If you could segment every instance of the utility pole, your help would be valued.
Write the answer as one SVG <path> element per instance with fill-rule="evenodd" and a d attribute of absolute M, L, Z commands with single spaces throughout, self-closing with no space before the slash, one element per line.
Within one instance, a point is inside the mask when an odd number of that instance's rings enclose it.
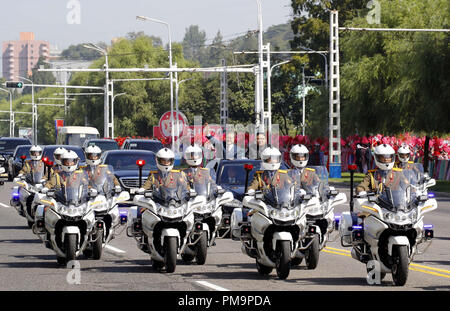
<path fill-rule="evenodd" d="M 220 88 L 221 92 L 220 93 L 220 118 L 221 126 L 224 130 L 225 129 L 227 124 L 228 118 L 228 97 L 227 90 L 228 86 L 227 79 L 227 72 L 225 71 L 221 73 Z M 226 68 L 226 60 L 222 58 L 221 62 L 222 66 Z"/>

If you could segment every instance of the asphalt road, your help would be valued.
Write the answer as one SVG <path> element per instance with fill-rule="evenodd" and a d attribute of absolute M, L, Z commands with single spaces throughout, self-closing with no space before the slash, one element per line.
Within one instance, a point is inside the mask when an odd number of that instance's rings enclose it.
<path fill-rule="evenodd" d="M 338 240 L 329 244 L 320 254 L 320 261 L 316 270 L 306 270 L 304 264 L 292 269 L 287 280 L 278 280 L 275 270 L 268 276 L 262 276 L 257 273 L 254 260 L 242 254 L 240 242 L 227 239 L 217 240 L 217 245 L 209 249 L 206 265 L 186 264 L 179 259 L 175 273 L 154 272 L 148 255 L 137 249 L 134 239 L 127 237 L 125 231 L 110 243 L 111 247 L 106 248 L 100 260 L 85 259 L 82 255 L 78 259 L 80 266 L 80 284 L 69 284 L 67 279 L 72 270 L 58 266 L 54 252 L 46 248 L 27 226 L 25 218 L 19 216 L 15 209 L 9 205 L 12 183 L 7 182 L 0 189 L 0 291 L 47 290 L 58 291 L 62 290 L 83 291 L 121 290 L 180 291 L 213 290 L 250 291 L 338 291 L 342 290 L 351 291 L 450 290 L 450 197 L 437 197 L 439 208 L 426 216 L 426 222 L 434 225 L 435 237 L 426 254 L 417 255 L 411 265 L 407 284 L 403 287 L 393 286 L 391 275 L 387 275 L 380 285 L 368 285 L 366 281 L 366 266 L 349 257 L 350 248 L 343 248 Z M 349 209 L 347 204 L 336 208 L 337 214 Z"/>

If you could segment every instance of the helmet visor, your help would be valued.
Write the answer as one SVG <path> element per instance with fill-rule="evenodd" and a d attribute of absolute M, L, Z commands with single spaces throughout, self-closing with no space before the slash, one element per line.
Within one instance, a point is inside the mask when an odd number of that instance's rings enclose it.
<path fill-rule="evenodd" d="M 157 158 L 157 162 L 159 165 L 166 166 L 170 166 L 174 164 L 174 158 Z"/>
<path fill-rule="evenodd" d="M 30 151 L 30 155 L 33 156 L 41 156 L 42 155 L 42 151 Z"/>
<path fill-rule="evenodd" d="M 394 162 L 394 155 L 392 154 L 379 154 L 375 156 L 377 157 L 376 158 L 379 163 L 381 163 L 388 164 Z"/>
<path fill-rule="evenodd" d="M 307 161 L 309 157 L 309 154 L 307 153 L 291 153 L 291 156 L 293 160 L 298 161 Z"/>
<path fill-rule="evenodd" d="M 410 155 L 409 153 L 399 153 L 398 156 L 399 158 L 405 160 L 409 159 Z"/>
<path fill-rule="evenodd" d="M 62 165 L 65 166 L 73 166 L 78 164 L 78 158 L 65 158 L 61 160 Z"/>
<path fill-rule="evenodd" d="M 99 153 L 89 153 L 86 155 L 87 159 L 92 160 L 96 160 L 100 159 L 101 154 Z"/>
<path fill-rule="evenodd" d="M 281 156 L 279 155 L 273 155 L 268 157 L 267 157 L 263 159 L 264 163 L 273 164 L 277 164 L 281 162 Z"/>
<path fill-rule="evenodd" d="M 187 152 L 185 156 L 186 160 L 197 160 L 202 158 L 202 152 Z"/>

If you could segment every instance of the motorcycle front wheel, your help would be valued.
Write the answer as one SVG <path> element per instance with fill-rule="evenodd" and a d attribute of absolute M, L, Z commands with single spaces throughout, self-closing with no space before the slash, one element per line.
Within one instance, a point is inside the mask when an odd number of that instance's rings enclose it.
<path fill-rule="evenodd" d="M 315 235 L 305 257 L 306 259 L 306 264 L 307 268 L 311 270 L 316 268 L 318 264 L 319 260 L 319 239 L 318 235 Z"/>
<path fill-rule="evenodd" d="M 175 237 L 165 237 L 164 244 L 165 253 L 164 256 L 164 261 L 166 269 L 166 272 L 170 273 L 174 272 L 176 267 L 177 253 L 177 238 Z"/>
<path fill-rule="evenodd" d="M 66 262 L 68 262 L 75 259 L 76 258 L 77 242 L 77 235 L 75 234 L 67 234 L 65 237 L 64 245 L 65 247 L 66 258 Z"/>
<path fill-rule="evenodd" d="M 97 240 L 92 244 L 92 256 L 94 260 L 98 260 L 101 258 L 102 254 L 103 232 L 101 229 L 97 231 L 97 233 L 92 238 Z"/>
<path fill-rule="evenodd" d="M 279 258 L 277 258 L 276 268 L 277 274 L 280 279 L 285 279 L 288 277 L 290 270 L 291 263 L 290 262 L 290 241 L 280 241 L 279 243 L 279 247 L 278 254 Z"/>
<path fill-rule="evenodd" d="M 206 262 L 207 252 L 207 232 L 203 231 L 201 234 L 201 237 L 199 241 L 197 242 L 196 247 L 197 252 L 196 253 L 196 261 L 198 265 L 202 265 Z"/>
<path fill-rule="evenodd" d="M 407 246 L 403 245 L 397 246 L 397 245 L 393 247 L 393 253 L 392 255 L 394 263 L 392 266 L 392 275 L 395 286 L 402 286 L 406 283 L 408 276 L 409 263 L 408 256 L 408 251 Z"/>

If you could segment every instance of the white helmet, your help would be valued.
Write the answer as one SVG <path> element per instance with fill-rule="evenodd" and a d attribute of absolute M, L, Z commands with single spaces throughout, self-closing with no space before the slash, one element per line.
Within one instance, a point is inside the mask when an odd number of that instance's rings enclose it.
<path fill-rule="evenodd" d="M 99 165 L 101 161 L 100 158 L 102 151 L 98 146 L 94 145 L 90 145 L 85 149 L 86 161 L 87 165 L 94 166 L 95 166 Z"/>
<path fill-rule="evenodd" d="M 64 172 L 72 172 L 76 170 L 78 165 L 79 159 L 78 155 L 74 151 L 70 150 L 67 150 L 61 157 L 61 165 Z"/>
<path fill-rule="evenodd" d="M 191 166 L 196 167 L 200 165 L 202 161 L 202 150 L 199 146 L 195 145 L 193 146 L 188 146 L 185 151 L 184 153 L 184 157 L 188 165 Z"/>
<path fill-rule="evenodd" d="M 309 151 L 306 146 L 305 146 L 301 144 L 296 144 L 291 148 L 290 153 L 290 158 L 291 162 L 295 167 L 299 168 L 303 168 L 307 165 L 309 157 Z"/>
<path fill-rule="evenodd" d="M 170 172 L 172 169 L 174 165 L 174 159 L 175 157 L 174 152 L 167 148 L 163 148 L 158 151 L 156 155 L 156 160 L 158 169 L 164 172 Z"/>
<path fill-rule="evenodd" d="M 29 154 L 30 152 L 30 158 L 37 161 L 41 160 L 43 151 L 41 147 L 37 145 L 33 145 L 30 149 Z"/>
<path fill-rule="evenodd" d="M 62 147 L 59 147 L 55 149 L 53 153 L 54 161 L 57 165 L 61 165 L 61 158 L 62 154 L 63 154 L 68 151 L 66 149 Z"/>
<path fill-rule="evenodd" d="M 278 170 L 281 164 L 281 155 L 280 151 L 276 148 L 272 147 L 266 147 L 261 154 L 262 164 L 262 168 L 265 170 Z"/>
<path fill-rule="evenodd" d="M 391 170 L 394 166 L 395 151 L 394 150 L 390 145 L 384 144 L 382 144 L 375 147 L 374 152 L 374 159 L 376 164 L 379 169 L 384 170 Z"/>
<path fill-rule="evenodd" d="M 398 159 L 400 162 L 407 163 L 409 160 L 411 153 L 410 149 L 409 149 L 408 145 L 404 144 L 402 144 L 402 146 L 398 149 L 397 154 L 398 155 Z"/>

